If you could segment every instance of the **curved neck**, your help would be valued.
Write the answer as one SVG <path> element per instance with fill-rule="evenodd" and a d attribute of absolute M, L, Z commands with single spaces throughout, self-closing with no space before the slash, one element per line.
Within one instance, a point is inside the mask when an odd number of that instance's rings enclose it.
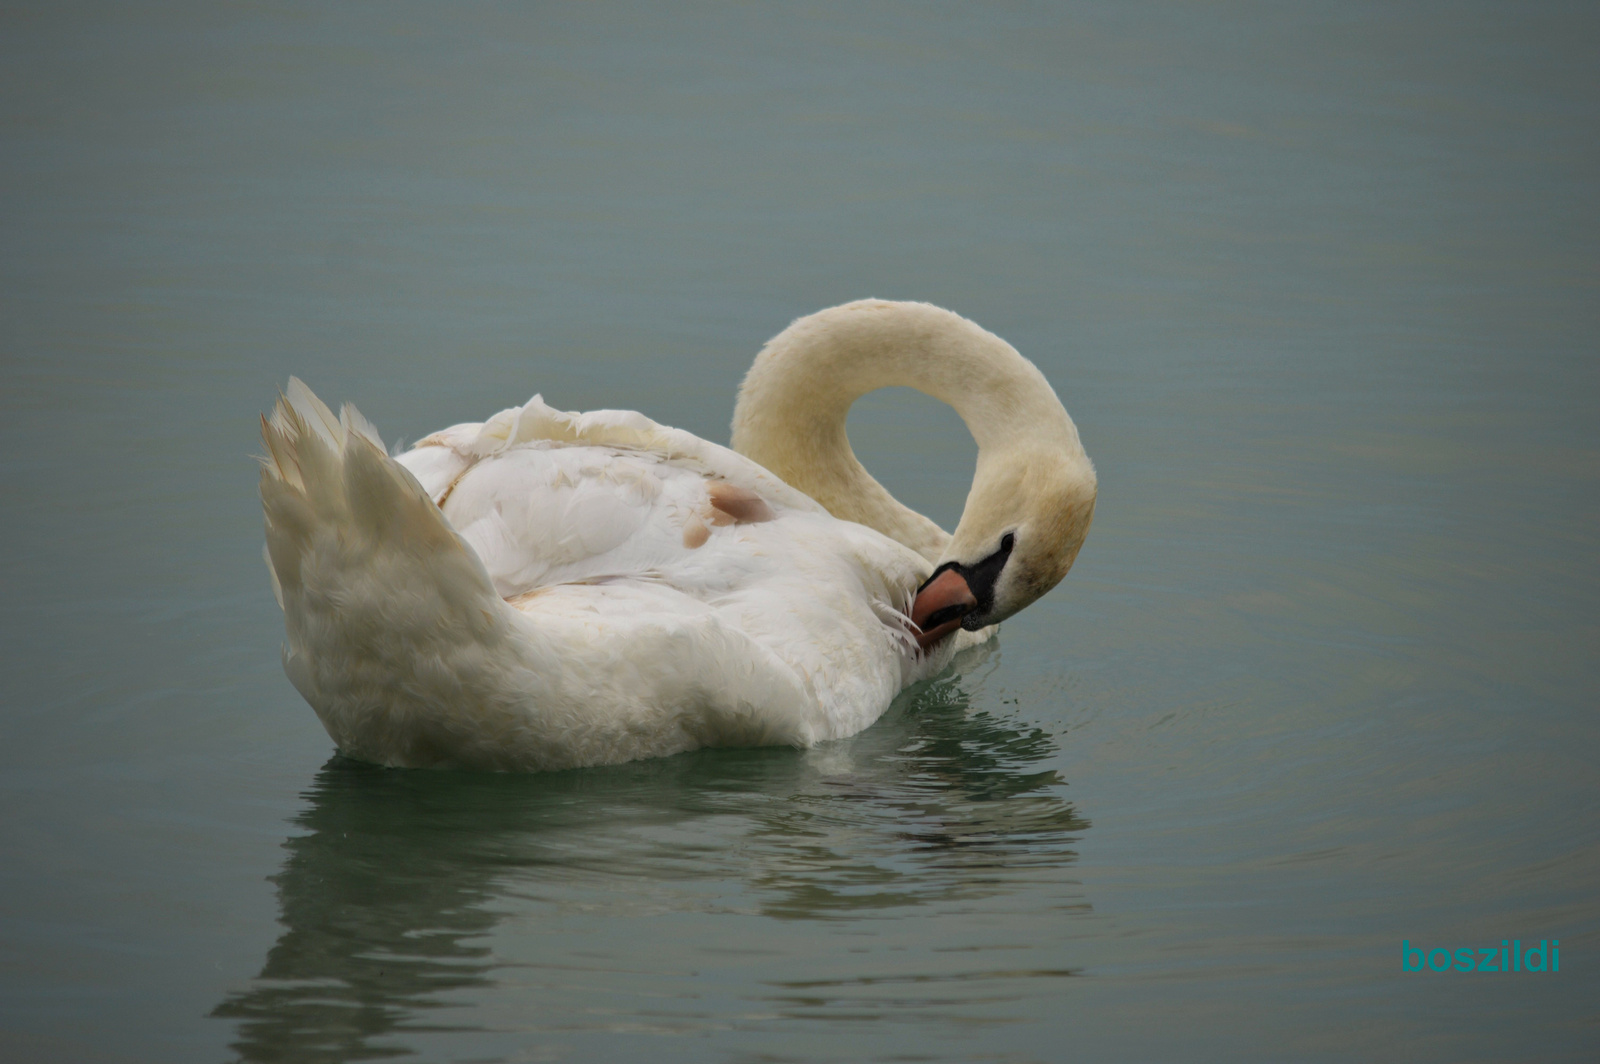
<path fill-rule="evenodd" d="M 845 424 L 851 404 L 863 394 L 888 386 L 910 386 L 954 407 L 979 446 L 977 490 L 995 453 L 1040 448 L 1083 454 L 1076 429 L 1042 373 L 1004 341 L 958 315 L 928 304 L 865 300 L 825 310 L 798 320 L 764 346 L 741 386 L 733 424 L 732 447 L 818 501 L 836 517 L 870 526 L 937 562 L 952 538 L 932 521 L 899 503 L 860 465 L 849 444 Z"/>

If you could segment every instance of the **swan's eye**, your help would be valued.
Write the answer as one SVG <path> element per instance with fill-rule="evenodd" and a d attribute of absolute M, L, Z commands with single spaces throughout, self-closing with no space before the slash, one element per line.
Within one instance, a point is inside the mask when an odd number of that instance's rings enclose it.
<path fill-rule="evenodd" d="M 1015 535 L 1012 533 L 1008 533 L 1003 536 L 1000 546 L 1001 553 L 1008 553 L 1013 549 L 1015 541 Z"/>

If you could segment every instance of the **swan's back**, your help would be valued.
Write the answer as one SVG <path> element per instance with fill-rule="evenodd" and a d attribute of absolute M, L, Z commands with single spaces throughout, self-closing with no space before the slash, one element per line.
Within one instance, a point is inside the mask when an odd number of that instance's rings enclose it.
<path fill-rule="evenodd" d="M 337 450 L 326 476 L 344 475 L 344 509 L 314 502 L 340 493 L 313 488 L 296 492 L 280 461 L 269 462 L 262 489 L 290 636 L 285 665 L 343 750 L 387 764 L 451 764 L 504 768 L 555 768 L 656 756 L 699 746 L 810 742 L 852 734 L 873 721 L 902 686 L 950 656 L 918 657 L 903 614 L 928 565 L 920 556 L 869 529 L 827 516 L 817 504 L 738 454 L 628 412 L 564 415 L 536 399 L 479 425 L 461 425 L 430 437 L 396 461 L 380 456 L 359 432 L 328 442 L 304 428 L 314 400 L 292 394 L 268 431 L 273 455 L 298 448 Z M 367 545 L 359 562 L 337 546 L 351 510 L 396 504 L 346 476 L 349 469 L 380 460 L 388 465 L 396 495 L 426 496 L 430 513 L 386 525 L 390 537 Z M 465 580 L 451 551 L 468 556 L 479 574 Z M 302 470 L 320 465 L 288 455 Z"/>

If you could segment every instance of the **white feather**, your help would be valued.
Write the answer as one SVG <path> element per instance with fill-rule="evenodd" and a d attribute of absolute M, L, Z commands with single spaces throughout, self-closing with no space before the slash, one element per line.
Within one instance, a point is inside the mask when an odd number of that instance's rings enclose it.
<path fill-rule="evenodd" d="M 763 463 L 630 411 L 559 412 L 536 397 L 478 424 L 453 425 L 391 459 L 373 426 L 348 404 L 338 417 L 294 377 L 264 428 L 261 486 L 269 566 L 286 621 L 285 670 L 345 754 L 388 765 L 550 770 L 660 756 L 708 745 L 808 744 L 850 735 L 873 723 L 905 685 L 940 671 L 957 651 L 993 634 L 961 630 L 921 652 L 910 617 L 914 593 L 940 560 L 969 566 L 1010 541 L 989 609 L 1006 616 L 1044 592 L 1071 566 L 1093 511 L 1095 480 L 1072 423 L 1040 373 L 997 337 L 938 307 L 864 300 L 799 320 L 764 349 L 742 387 L 734 439 Z M 979 472 L 955 538 L 896 502 L 854 461 L 843 428 L 853 397 L 895 382 L 922 387 L 956 405 L 980 442 Z"/>
<path fill-rule="evenodd" d="M 851 735 L 872 722 L 906 683 L 939 670 L 966 638 L 920 656 L 898 610 L 930 567 L 918 554 L 867 528 L 832 518 L 813 502 L 740 455 L 630 413 L 562 414 L 535 399 L 465 433 L 459 426 L 392 460 L 384 454 L 374 431 L 347 407 L 343 426 L 319 416 L 324 407 L 302 384 L 264 429 L 271 455 L 261 475 L 270 559 L 288 623 L 287 670 L 341 749 L 351 756 L 390 765 L 554 769 L 659 756 L 707 745 L 800 744 Z M 713 525 L 703 546 L 685 545 L 685 527 L 716 517 L 707 492 L 718 481 L 761 495 L 775 516 L 763 522 Z M 303 488 L 281 471 L 286 464 L 318 471 Z"/>

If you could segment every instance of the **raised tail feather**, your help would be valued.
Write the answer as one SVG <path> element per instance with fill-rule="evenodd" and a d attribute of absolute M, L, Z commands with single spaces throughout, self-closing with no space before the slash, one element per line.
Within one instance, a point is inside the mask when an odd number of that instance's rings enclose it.
<path fill-rule="evenodd" d="M 362 757 L 363 736 L 415 732 L 414 751 L 370 757 L 384 762 L 430 763 L 428 747 L 450 748 L 457 741 L 419 724 L 435 705 L 458 698 L 473 699 L 474 692 L 459 690 L 465 662 L 493 655 L 509 634 L 508 607 L 499 599 L 479 558 L 460 538 L 410 472 L 388 457 L 373 426 L 349 404 L 337 416 L 300 381 L 292 377 L 270 418 L 261 419 L 266 451 L 260 481 L 268 560 L 286 620 L 285 670 L 343 750 Z"/>

